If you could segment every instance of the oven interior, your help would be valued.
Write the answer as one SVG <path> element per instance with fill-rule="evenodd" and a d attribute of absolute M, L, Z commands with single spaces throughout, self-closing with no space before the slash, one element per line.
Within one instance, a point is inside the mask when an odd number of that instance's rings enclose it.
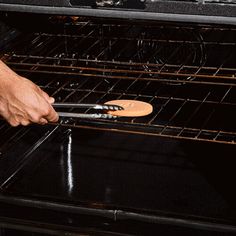
<path fill-rule="evenodd" d="M 0 197 L 1 201 L 18 205 L 27 203 L 22 200 L 30 199 L 34 204 L 55 210 L 64 204 L 75 207 L 82 206 L 99 215 L 111 212 L 117 222 L 147 221 L 194 228 L 198 222 L 201 229 L 225 232 L 236 232 L 236 207 L 234 185 L 235 180 L 236 104 L 236 85 L 235 81 L 236 65 L 236 28 L 231 26 L 167 23 L 162 22 L 118 20 L 95 18 L 17 14 L 2 14 L 1 43 L 2 59 L 18 73 L 32 80 L 59 102 L 100 103 L 116 99 L 130 99 L 144 101 L 153 104 L 154 112 L 146 117 L 136 118 L 119 118 L 115 120 L 91 119 L 90 120 L 61 118 L 57 124 L 51 124 L 43 127 L 37 126 L 12 128 L 4 121 L 0 120 Z M 46 201 L 55 205 L 43 205 Z M 5 216 L 10 214 L 6 209 Z M 83 112 L 90 113 L 91 109 Z"/>

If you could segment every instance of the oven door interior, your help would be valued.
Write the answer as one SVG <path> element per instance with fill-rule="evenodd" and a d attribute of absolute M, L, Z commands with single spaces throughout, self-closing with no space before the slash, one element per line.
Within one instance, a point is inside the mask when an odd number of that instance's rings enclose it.
<path fill-rule="evenodd" d="M 235 84 L 233 75 L 235 74 L 235 28 L 188 25 L 168 25 L 155 22 L 150 23 L 77 18 L 59 17 L 42 17 L 29 15 L 25 22 L 34 19 L 34 25 L 18 23 L 15 17 L 5 20 L 8 24 L 5 28 L 5 41 L 2 59 L 16 71 L 34 81 L 58 101 L 102 103 L 110 99 L 130 98 L 150 102 L 154 108 L 154 113 L 146 117 L 135 119 L 122 118 L 115 120 L 85 120 L 61 119 L 59 123 L 41 127 L 37 126 L 12 128 L 2 120 L 0 124 L 1 139 L 0 144 L 0 192 L 1 210 L 0 217 L 3 228 L 23 224 L 28 229 L 33 226 L 39 229 L 41 224 L 46 228 L 75 231 L 86 228 L 89 232 L 105 232 L 135 235 L 139 233 L 146 235 L 156 232 L 165 232 L 170 235 L 179 230 L 185 235 L 210 235 L 213 231 L 226 236 L 236 233 L 235 172 L 236 135 L 235 124 Z"/>
<path fill-rule="evenodd" d="M 231 235 L 235 230 L 235 193 L 233 189 L 235 177 L 235 147 L 168 140 L 155 137 L 115 133 L 111 132 L 82 129 L 69 129 L 55 128 L 48 133 L 44 134 L 28 152 L 23 152 L 22 146 L 27 146 L 31 141 L 31 135 L 35 136 L 42 132 L 41 127 L 31 127 L 27 132 L 14 146 L 14 151 L 9 151 L 2 153 L 1 170 L 5 169 L 5 162 L 17 157 L 19 159 L 14 166 L 11 162 L 11 167 L 2 179 L 0 200 L 2 205 L 1 220 L 12 219 L 21 219 L 25 224 L 25 229 L 30 226 L 26 223 L 34 221 L 45 225 L 50 228 L 54 224 L 64 225 L 67 230 L 74 230 L 75 226 L 86 227 L 95 227 L 100 230 L 123 233 L 128 230 L 133 233 L 141 232 L 145 235 L 151 232 L 164 232 L 169 236 L 178 229 L 191 235 L 196 235 L 200 232 L 204 233 L 220 231 L 221 235 Z M 14 225 L 21 222 L 9 222 Z M 117 228 L 124 223 L 125 227 Z"/>

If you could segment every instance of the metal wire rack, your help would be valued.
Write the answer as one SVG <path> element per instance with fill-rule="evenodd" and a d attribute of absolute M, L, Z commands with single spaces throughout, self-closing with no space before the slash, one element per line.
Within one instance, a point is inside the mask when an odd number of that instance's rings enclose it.
<path fill-rule="evenodd" d="M 63 23 L 44 31 L 35 31 L 19 37 L 9 46 L 3 57 L 7 64 L 20 73 L 31 79 L 39 85 L 58 101 L 68 102 L 101 103 L 115 99 L 130 99 L 146 101 L 153 105 L 154 111 L 151 115 L 139 118 L 120 118 L 114 121 L 102 120 L 77 120 L 71 119 L 63 120 L 61 125 L 65 126 L 107 130 L 183 139 L 187 139 L 232 144 L 236 143 L 236 63 L 236 28 L 218 27 L 167 25 L 148 23 L 149 24 L 140 23 L 88 21 L 80 18 L 76 21 Z"/>

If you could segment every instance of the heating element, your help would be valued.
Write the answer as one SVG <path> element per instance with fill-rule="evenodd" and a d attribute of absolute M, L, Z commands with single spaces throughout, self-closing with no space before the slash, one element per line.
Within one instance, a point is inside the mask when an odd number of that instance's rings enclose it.
<path fill-rule="evenodd" d="M 155 109 L 151 115 L 140 118 L 119 118 L 113 121 L 101 120 L 86 120 L 64 119 L 60 124 L 64 126 L 89 128 L 184 139 L 198 140 L 233 144 L 236 140 L 236 129 L 235 125 L 236 115 L 235 50 L 236 52 L 235 28 L 182 25 L 170 25 L 134 23 L 126 23 L 111 21 L 101 21 L 74 18 L 70 20 L 62 16 L 63 24 L 52 25 L 49 30 L 39 30 L 17 38 L 9 46 L 3 57 L 7 64 L 19 73 L 31 79 L 39 85 L 59 102 L 98 103 L 104 103 L 110 100 L 119 99 L 128 99 L 139 100 L 151 103 Z"/>

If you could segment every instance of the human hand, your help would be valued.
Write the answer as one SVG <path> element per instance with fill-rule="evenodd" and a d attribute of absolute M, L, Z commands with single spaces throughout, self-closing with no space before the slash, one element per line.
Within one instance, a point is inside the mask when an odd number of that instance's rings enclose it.
<path fill-rule="evenodd" d="M 36 85 L 31 81 L 16 74 L 12 71 L 4 64 L 0 60 L 0 115 L 4 117 L 12 126 L 16 126 L 21 125 L 26 126 L 32 123 L 45 124 L 49 122 L 54 122 L 58 121 L 58 115 L 53 108 L 51 104 L 54 103 L 54 98 L 50 97 Z"/>

